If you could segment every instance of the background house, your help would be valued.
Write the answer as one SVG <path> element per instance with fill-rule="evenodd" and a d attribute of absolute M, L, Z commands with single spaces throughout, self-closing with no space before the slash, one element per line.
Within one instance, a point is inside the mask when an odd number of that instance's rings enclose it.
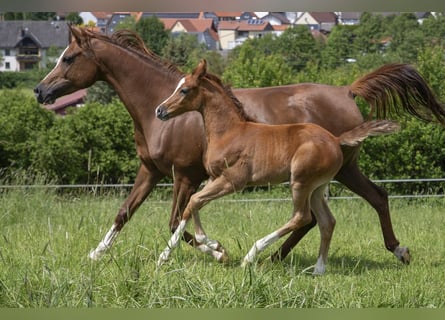
<path fill-rule="evenodd" d="M 325 32 L 330 32 L 337 23 L 337 15 L 333 12 L 304 12 L 295 22 L 295 24 L 300 25 L 304 25 L 308 26 L 312 30 L 317 30 Z"/>
<path fill-rule="evenodd" d="M 62 21 L 2 21 L 0 24 L 0 50 L 3 60 L 0 67 L 0 71 L 20 71 L 32 69 L 38 67 L 45 68 L 48 62 L 57 58 L 61 49 L 67 48 L 69 41 L 69 30 L 66 22 Z"/>
<path fill-rule="evenodd" d="M 225 50 L 229 50 L 241 44 L 249 38 L 258 38 L 262 36 L 267 33 L 274 32 L 274 29 L 270 23 L 266 21 L 259 19 L 249 19 L 251 20 L 227 21 L 220 21 L 218 27 L 218 33 L 221 45 L 221 49 Z"/>

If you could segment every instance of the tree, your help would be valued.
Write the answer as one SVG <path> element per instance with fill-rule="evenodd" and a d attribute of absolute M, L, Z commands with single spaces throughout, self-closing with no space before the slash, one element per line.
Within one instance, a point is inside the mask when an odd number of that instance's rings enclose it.
<path fill-rule="evenodd" d="M 417 66 L 418 70 L 426 80 L 441 101 L 445 101 L 445 48 L 436 44 L 435 46 L 428 46 L 419 54 L 417 62 Z"/>
<path fill-rule="evenodd" d="M 423 46 L 423 39 L 416 16 L 411 13 L 401 13 L 393 18 L 391 24 L 387 24 L 387 35 L 391 38 L 387 53 L 395 56 L 395 60 L 400 61 L 398 62 L 412 63 L 416 61 L 418 52 L 422 50 Z"/>
<path fill-rule="evenodd" d="M 206 51 L 207 51 L 204 45 L 199 44 L 197 37 L 195 35 L 184 33 L 179 33 L 179 34 L 170 36 L 163 50 L 163 57 L 179 67 L 185 72 L 190 72 L 194 68 L 195 68 L 201 58 L 203 58 Z"/>
<path fill-rule="evenodd" d="M 317 61 L 319 58 L 319 46 L 309 30 L 306 26 L 299 25 L 286 29 L 283 34 L 276 38 L 278 51 L 283 57 L 285 62 L 296 72 L 301 71 L 309 61 Z"/>
<path fill-rule="evenodd" d="M 102 81 L 98 81 L 87 89 L 86 103 L 91 103 L 96 102 L 102 104 L 107 104 L 111 103 L 114 99 L 118 97 L 118 96 L 115 90 L 106 82 Z"/>
<path fill-rule="evenodd" d="M 383 17 L 380 15 L 372 14 L 368 12 L 364 12 L 360 18 L 360 24 L 355 30 L 355 35 L 354 44 L 356 52 L 362 55 L 370 54 L 375 53 L 380 53 L 382 46 L 381 42 L 383 35 Z"/>
<path fill-rule="evenodd" d="M 71 12 L 66 15 L 65 20 L 76 25 L 80 25 L 83 24 L 83 20 L 80 16 L 78 12 Z"/>
<path fill-rule="evenodd" d="M 435 16 L 431 16 L 424 20 L 422 24 L 420 25 L 420 29 L 422 33 L 425 45 L 430 46 L 436 46 L 434 45 L 445 46 L 445 16 L 441 14 Z"/>
<path fill-rule="evenodd" d="M 292 77 L 293 73 L 291 68 L 287 64 L 283 57 L 279 54 L 264 55 L 264 53 L 256 51 L 249 41 L 246 41 L 241 47 L 238 57 L 227 67 L 223 74 L 223 79 L 235 87 L 262 87 L 288 84 L 292 82 Z"/>
<path fill-rule="evenodd" d="M 353 35 L 352 31 L 349 27 L 345 26 L 335 26 L 327 39 L 326 47 L 322 50 L 322 65 L 330 69 L 333 69 L 346 63 L 346 59 L 355 57 L 352 43 L 353 39 Z"/>
<path fill-rule="evenodd" d="M 158 55 L 161 55 L 164 47 L 169 39 L 169 31 L 165 29 L 164 25 L 155 15 L 150 17 L 142 18 L 136 23 L 135 31 L 139 33 L 147 47 L 151 50 Z"/>

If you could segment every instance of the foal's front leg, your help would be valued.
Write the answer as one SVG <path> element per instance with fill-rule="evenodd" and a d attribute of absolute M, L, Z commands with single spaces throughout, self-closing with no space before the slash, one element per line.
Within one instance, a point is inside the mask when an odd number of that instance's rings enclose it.
<path fill-rule="evenodd" d="M 183 214 L 182 219 L 169 241 L 167 246 L 161 254 L 158 260 L 158 266 L 162 265 L 166 261 L 167 261 L 173 249 L 178 246 L 182 235 L 191 216 L 193 216 L 195 224 L 195 236 L 198 241 L 204 243 L 199 248 L 204 252 L 212 254 L 217 260 L 222 262 L 227 260 L 228 258 L 226 253 L 219 242 L 207 238 L 200 222 L 199 217 L 199 211 L 201 208 L 212 200 L 219 198 L 236 190 L 231 182 L 226 179 L 225 177 L 221 176 L 210 182 L 199 192 L 195 193 L 191 198 Z"/>

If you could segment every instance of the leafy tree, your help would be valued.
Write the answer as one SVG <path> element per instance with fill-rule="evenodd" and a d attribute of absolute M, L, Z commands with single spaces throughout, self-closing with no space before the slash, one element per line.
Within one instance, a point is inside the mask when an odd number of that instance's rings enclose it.
<path fill-rule="evenodd" d="M 76 25 L 80 25 L 83 24 L 83 20 L 80 16 L 78 12 L 71 12 L 66 15 L 65 20 Z"/>
<path fill-rule="evenodd" d="M 5 20 L 51 20 L 55 18 L 56 16 L 56 12 L 5 12 L 4 17 Z"/>
<path fill-rule="evenodd" d="M 383 36 L 383 17 L 380 15 L 372 14 L 368 12 L 363 12 L 360 18 L 360 23 L 355 30 L 355 34 L 354 45 L 357 53 L 364 55 L 372 53 L 378 53 L 382 50 L 382 46 L 380 42 Z"/>
<path fill-rule="evenodd" d="M 147 47 L 152 50 L 155 54 L 161 55 L 164 47 L 169 39 L 169 31 L 165 29 L 164 24 L 155 16 L 150 16 L 152 17 L 141 18 L 136 24 L 135 30 L 137 31 L 144 41 Z"/>
<path fill-rule="evenodd" d="M 136 21 L 134 17 L 132 16 L 128 16 L 130 17 L 127 17 L 121 21 L 115 26 L 115 30 L 129 30 L 136 31 Z"/>
<path fill-rule="evenodd" d="M 118 98 L 118 96 L 115 90 L 107 83 L 103 81 L 98 81 L 87 89 L 86 103 L 91 103 L 95 102 L 103 104 L 107 104 L 112 103 L 113 99 Z"/>
<path fill-rule="evenodd" d="M 435 16 L 431 16 L 424 20 L 420 27 L 424 40 L 425 45 L 430 46 L 436 46 L 434 45 L 445 46 L 445 16 L 441 14 Z"/>
<path fill-rule="evenodd" d="M 347 26 L 336 26 L 329 35 L 326 46 L 322 52 L 322 60 L 323 66 L 332 69 L 342 65 L 346 63 L 346 59 L 355 57 L 352 46 L 353 36 L 352 30 Z"/>
<path fill-rule="evenodd" d="M 424 51 L 419 54 L 417 62 L 417 66 L 418 70 L 426 80 L 436 94 L 440 100 L 445 101 L 445 48 L 437 45 L 432 47 L 429 46 L 424 49 Z"/>
<path fill-rule="evenodd" d="M 34 167 L 36 148 L 36 143 L 46 132 L 52 125 L 54 121 L 54 114 L 40 107 L 33 95 L 27 93 L 23 90 L 12 89 L 14 90 L 0 90 L 0 167 L 14 169 Z"/>
<path fill-rule="evenodd" d="M 200 58 L 204 56 L 206 49 L 204 45 L 200 45 L 196 36 L 191 34 L 183 33 L 178 33 L 180 34 L 170 36 L 163 50 L 163 57 L 170 61 L 174 64 L 181 68 L 185 72 L 190 72 L 197 64 Z"/>
<path fill-rule="evenodd" d="M 228 66 L 223 74 L 223 79 L 235 87 L 261 87 L 288 84 L 292 82 L 292 70 L 286 63 L 283 57 L 279 54 L 267 55 L 257 51 L 248 42 L 244 42 L 237 58 Z"/>
<path fill-rule="evenodd" d="M 38 160 L 39 168 L 50 176 L 55 177 L 62 183 L 129 182 L 134 178 L 139 163 L 136 154 L 134 146 L 132 121 L 123 105 L 116 100 L 106 106 L 98 103 L 91 103 L 79 108 L 72 109 L 64 118 L 58 118 L 54 125 L 42 139 Z"/>
<path fill-rule="evenodd" d="M 387 52 L 396 56 L 398 61 L 401 62 L 412 63 L 416 61 L 418 52 L 422 49 L 423 39 L 422 33 L 421 31 L 415 15 L 411 13 L 403 13 L 394 17 L 391 24 L 388 25 L 387 35 L 391 37 L 390 43 Z"/>
<path fill-rule="evenodd" d="M 281 36 L 277 38 L 277 48 L 281 48 L 277 51 L 284 57 L 284 61 L 296 72 L 300 71 L 305 67 L 308 62 L 318 60 L 319 54 L 319 46 L 309 30 L 306 26 L 299 25 L 286 29 Z"/>

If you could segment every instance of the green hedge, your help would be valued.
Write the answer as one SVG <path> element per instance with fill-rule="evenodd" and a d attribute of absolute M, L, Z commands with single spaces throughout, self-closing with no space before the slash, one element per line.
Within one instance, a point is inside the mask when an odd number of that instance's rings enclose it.
<path fill-rule="evenodd" d="M 132 121 L 121 101 L 115 100 L 108 104 L 89 103 L 80 108 L 73 109 L 63 118 L 41 107 L 29 91 L 15 89 L 0 91 L 0 167 L 4 175 L 19 170 L 25 170 L 30 174 L 42 175 L 56 183 L 128 183 L 133 181 L 139 164 L 134 146 Z M 423 178 L 442 178 L 445 171 L 445 130 L 440 126 L 421 122 L 414 119 L 402 120 L 403 129 L 399 133 L 387 136 L 369 138 L 364 142 L 360 158 L 360 165 L 364 173 L 374 179 Z M 422 192 L 419 185 L 402 185 L 395 187 L 397 192 Z"/>

